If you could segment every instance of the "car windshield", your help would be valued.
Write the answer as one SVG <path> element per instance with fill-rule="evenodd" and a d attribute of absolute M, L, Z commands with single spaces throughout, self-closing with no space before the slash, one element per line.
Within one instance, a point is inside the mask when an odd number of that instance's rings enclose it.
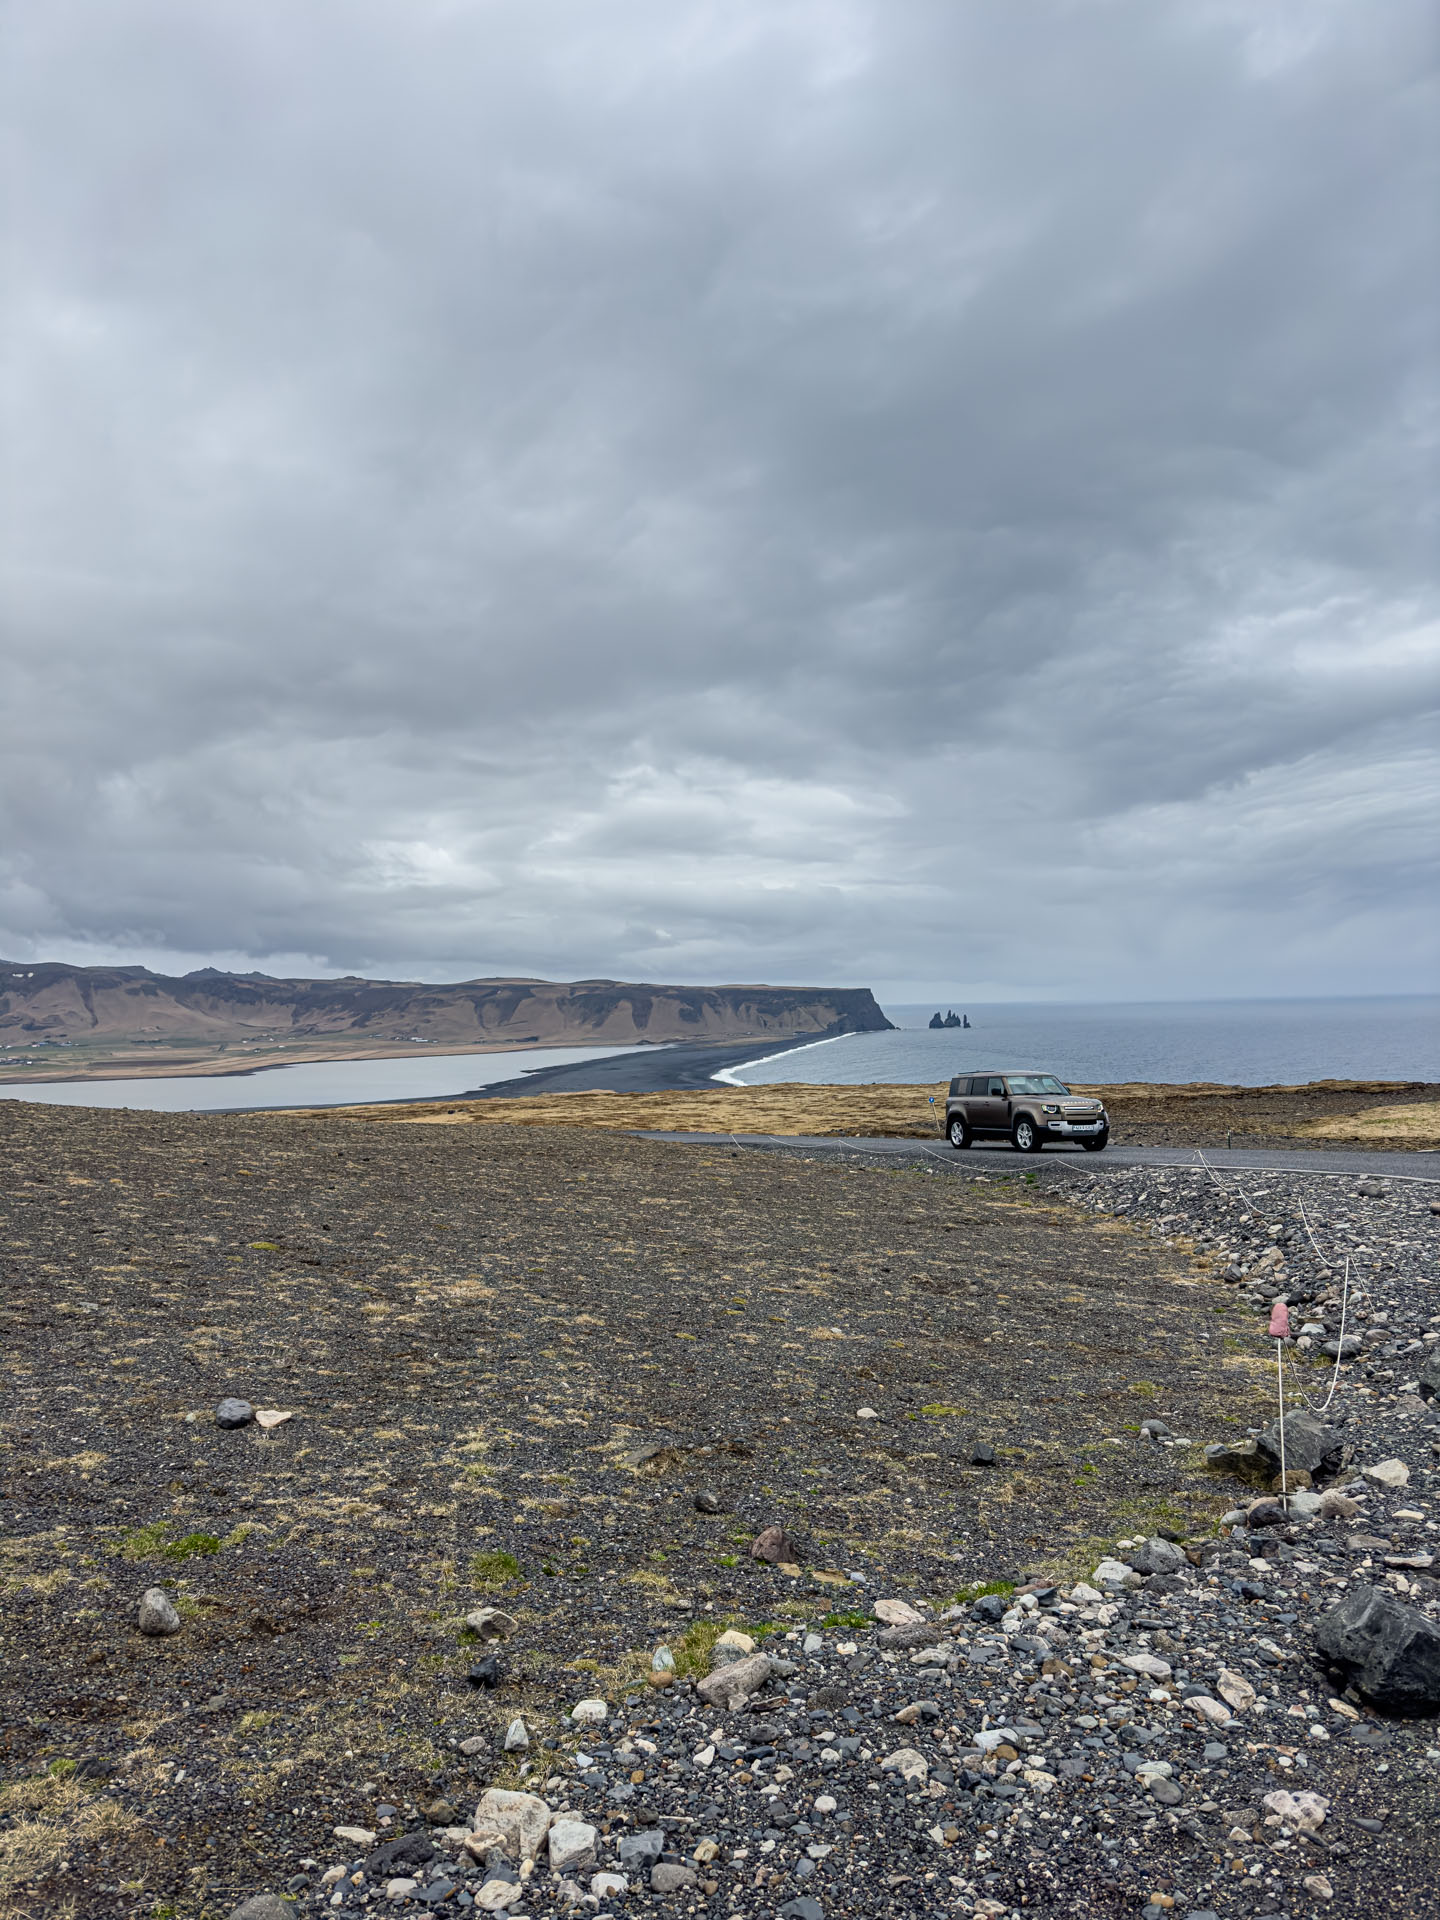
<path fill-rule="evenodd" d="M 1028 1097 L 1048 1095 L 1066 1094 L 1069 1090 L 1052 1075 L 1027 1075 L 1007 1076 L 1007 1083 L 1012 1096 Z"/>

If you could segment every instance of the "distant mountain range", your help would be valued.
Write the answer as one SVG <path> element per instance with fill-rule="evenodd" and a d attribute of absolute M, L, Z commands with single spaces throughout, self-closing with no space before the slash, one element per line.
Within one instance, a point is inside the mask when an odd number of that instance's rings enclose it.
<path fill-rule="evenodd" d="M 379 1043 L 417 1041 L 452 1045 L 750 1039 L 774 1036 L 831 1035 L 886 1030 L 892 1027 L 868 989 L 789 988 L 758 985 L 700 987 L 594 980 L 560 983 L 528 978 L 492 978 L 437 985 L 350 977 L 318 980 L 273 978 L 259 973 L 234 974 L 208 968 L 173 978 L 138 967 L 77 967 L 59 963 L 0 962 L 0 1039 L 32 1045 L 69 1041 L 188 1039 L 214 1044 L 286 1037 L 313 1040 L 342 1034 Z"/>

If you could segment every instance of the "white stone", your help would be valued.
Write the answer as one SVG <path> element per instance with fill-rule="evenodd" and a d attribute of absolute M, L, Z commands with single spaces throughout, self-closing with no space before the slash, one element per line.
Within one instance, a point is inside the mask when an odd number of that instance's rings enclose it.
<path fill-rule="evenodd" d="M 876 1618 L 889 1626 L 905 1626 L 925 1623 L 925 1616 L 907 1603 L 891 1599 L 883 1599 L 875 1602 L 873 1610 Z"/>
<path fill-rule="evenodd" d="M 571 1717 L 574 1722 L 587 1725 L 599 1725 L 605 1722 L 608 1717 L 608 1705 L 602 1698 L 591 1698 L 580 1702 L 571 1710 Z"/>
<path fill-rule="evenodd" d="M 592 1876 L 589 1884 L 591 1893 L 600 1898 L 624 1896 L 628 1891 L 629 1881 L 626 1875 L 614 1872 L 599 1872 Z"/>
<path fill-rule="evenodd" d="M 1270 1815 L 1265 1824 L 1281 1823 L 1300 1830 L 1316 1831 L 1324 1822 L 1331 1803 L 1327 1797 L 1308 1789 L 1297 1793 L 1281 1789 L 1263 1795 L 1262 1804 Z"/>
<path fill-rule="evenodd" d="M 523 1884 L 512 1884 L 498 1880 L 485 1883 L 474 1895 L 476 1908 L 487 1913 L 502 1912 L 511 1907 L 520 1904 L 525 1897 L 527 1890 Z"/>
<path fill-rule="evenodd" d="M 897 1771 L 904 1780 L 923 1782 L 928 1778 L 928 1764 L 922 1755 L 913 1748 L 906 1747 L 896 1750 L 880 1761 L 882 1770 Z"/>
<path fill-rule="evenodd" d="M 1402 1460 L 1391 1458 L 1365 1468 L 1363 1477 L 1374 1485 L 1391 1491 L 1409 1485 L 1409 1468 Z"/>
<path fill-rule="evenodd" d="M 1121 1664 L 1139 1674 L 1158 1679 L 1168 1679 L 1172 1673 L 1171 1665 L 1159 1657 L 1142 1652 L 1122 1658 Z"/>
<path fill-rule="evenodd" d="M 515 1632 L 518 1624 L 513 1616 L 500 1609 L 492 1607 L 484 1607 L 472 1611 L 465 1616 L 465 1623 L 468 1628 L 480 1634 L 483 1640 L 507 1638 Z"/>
<path fill-rule="evenodd" d="M 755 1652 L 755 1640 L 737 1629 L 728 1629 L 716 1639 L 712 1653 L 714 1659 L 714 1650 L 722 1650 L 721 1658 L 725 1652 L 732 1652 L 737 1659 Z"/>
<path fill-rule="evenodd" d="M 593 1865 L 597 1840 L 597 1829 L 588 1822 L 566 1816 L 556 1819 L 550 1827 L 548 1837 L 549 1861 L 552 1871 L 567 1874 Z"/>
<path fill-rule="evenodd" d="M 334 1837 L 354 1846 L 364 1848 L 373 1847 L 377 1839 L 376 1832 L 359 1826 L 349 1825 L 337 1825 L 331 1829 Z"/>
<path fill-rule="evenodd" d="M 550 1807 L 543 1799 L 531 1794 L 499 1789 L 489 1789 L 482 1796 L 476 1808 L 474 1826 L 477 1834 L 494 1831 L 501 1835 L 507 1852 L 519 1862 L 535 1859 L 544 1843 L 553 1817 Z"/>
<path fill-rule="evenodd" d="M 702 1769 L 708 1769 L 715 1759 L 715 1748 L 713 1744 L 707 1744 L 695 1752 L 692 1756 L 692 1765 Z"/>
<path fill-rule="evenodd" d="M 1013 1730 L 1007 1727 L 985 1729 L 975 1736 L 974 1746 L 983 1753 L 989 1753 L 1002 1744 L 1018 1746 L 1018 1736 Z"/>
<path fill-rule="evenodd" d="M 180 1632 L 182 1624 L 180 1617 L 168 1595 L 160 1587 L 152 1587 L 143 1594 L 137 1609 L 136 1624 L 141 1632 L 151 1636 L 167 1636 Z"/>
<path fill-rule="evenodd" d="M 523 1718 L 517 1717 L 510 1722 L 504 1741 L 504 1750 L 508 1752 L 527 1750 L 530 1744 L 529 1733 Z"/>
<path fill-rule="evenodd" d="M 1088 1605 L 1102 1602 L 1104 1595 L 1094 1587 L 1084 1582 L 1080 1582 L 1070 1589 L 1067 1597 L 1073 1603 L 1080 1605 Z"/>
<path fill-rule="evenodd" d="M 866 1421 L 878 1419 L 879 1415 L 876 1410 L 868 1406 L 863 1406 L 857 1410 L 856 1418 Z"/>
<path fill-rule="evenodd" d="M 1245 1678 L 1232 1670 L 1221 1668 L 1217 1677 L 1217 1692 L 1235 1711 L 1243 1711 L 1254 1706 L 1256 1699 L 1255 1690 Z"/>
<path fill-rule="evenodd" d="M 1138 1576 L 1125 1564 L 1112 1557 L 1103 1558 L 1092 1572 L 1091 1581 L 1101 1588 L 1130 1584 L 1138 1584 Z"/>
<path fill-rule="evenodd" d="M 827 1814 L 835 1812 L 838 1804 L 834 1796 L 823 1794 L 816 1798 L 813 1804 L 813 1810 L 818 1814 Z"/>
<path fill-rule="evenodd" d="M 1219 1701 L 1207 1695 L 1190 1696 L 1182 1703 L 1185 1710 L 1193 1710 L 1217 1726 L 1229 1726 L 1232 1722 L 1232 1716 L 1228 1708 Z"/>
<path fill-rule="evenodd" d="M 386 1884 L 386 1897 L 392 1900 L 403 1900 L 418 1888 L 419 1882 L 416 1878 L 407 1876 L 391 1879 Z"/>

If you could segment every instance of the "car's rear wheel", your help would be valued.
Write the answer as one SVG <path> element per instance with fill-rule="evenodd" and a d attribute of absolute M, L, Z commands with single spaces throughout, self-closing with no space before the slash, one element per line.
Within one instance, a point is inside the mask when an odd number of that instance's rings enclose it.
<path fill-rule="evenodd" d="M 1082 1143 L 1086 1151 L 1095 1152 L 1102 1151 L 1108 1144 L 1109 1134 L 1108 1128 L 1096 1136 L 1084 1139 Z"/>
<path fill-rule="evenodd" d="M 970 1129 L 962 1116 L 957 1114 L 951 1117 L 947 1124 L 947 1136 L 952 1147 L 957 1151 L 969 1149 L 973 1141 Z"/>
<path fill-rule="evenodd" d="M 1040 1151 L 1043 1144 L 1041 1136 L 1035 1122 L 1027 1116 L 1022 1115 L 1014 1124 L 1012 1135 L 1013 1143 L 1017 1150 L 1023 1153 L 1031 1153 Z"/>

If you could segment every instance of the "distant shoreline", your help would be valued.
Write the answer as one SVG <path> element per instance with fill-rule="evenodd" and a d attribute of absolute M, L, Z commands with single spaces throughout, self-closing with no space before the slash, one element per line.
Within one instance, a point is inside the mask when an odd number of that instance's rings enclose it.
<path fill-rule="evenodd" d="M 44 1068 L 17 1078 L 0 1078 L 0 1088 L 58 1083 L 77 1084 L 127 1080 L 228 1077 L 244 1078 L 285 1067 L 312 1064 L 328 1064 L 365 1060 L 450 1058 L 455 1056 L 537 1052 L 563 1047 L 638 1045 L 658 1048 L 683 1043 L 638 1041 L 621 1042 L 566 1037 L 553 1040 L 417 1046 L 384 1043 L 342 1051 L 329 1046 L 278 1049 L 238 1065 L 226 1064 L 226 1056 L 166 1065 L 123 1061 L 81 1072 L 66 1067 Z"/>

